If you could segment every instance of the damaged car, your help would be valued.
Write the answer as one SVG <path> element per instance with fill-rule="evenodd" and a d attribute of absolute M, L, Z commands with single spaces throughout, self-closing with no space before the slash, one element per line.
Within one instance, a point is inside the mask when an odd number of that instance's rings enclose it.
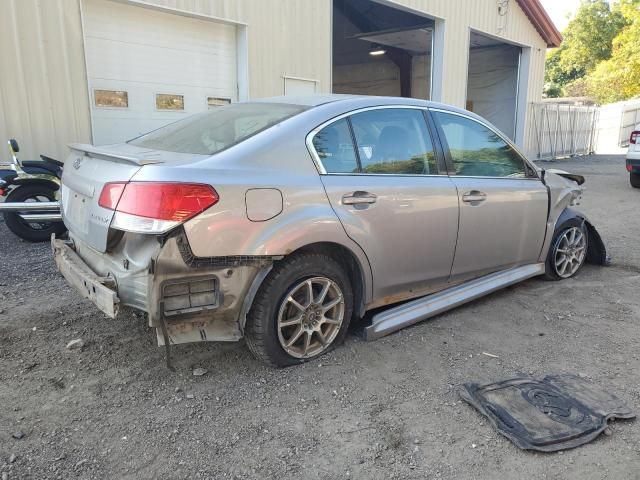
<path fill-rule="evenodd" d="M 376 309 L 364 331 L 368 340 L 377 338 L 494 291 L 537 275 L 554 281 L 573 277 L 586 262 L 605 264 L 607 252 L 597 231 L 585 216 L 572 208 L 580 199 L 584 178 L 564 172 L 540 169 L 528 161 L 506 136 L 480 117 L 462 109 L 417 99 L 331 95 L 306 97 L 286 97 L 232 104 L 184 119 L 124 143 L 108 146 L 72 145 L 62 180 L 61 204 L 69 239 L 51 239 L 56 265 L 68 282 L 110 318 L 126 307 L 145 312 L 161 346 L 203 341 L 237 341 L 244 338 L 254 356 L 278 368 L 318 358 L 342 341 L 350 324 Z"/>

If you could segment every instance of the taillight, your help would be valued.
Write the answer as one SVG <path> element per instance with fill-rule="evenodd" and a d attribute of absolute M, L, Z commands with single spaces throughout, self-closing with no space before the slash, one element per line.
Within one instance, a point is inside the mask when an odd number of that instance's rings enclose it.
<path fill-rule="evenodd" d="M 640 143 L 640 131 L 634 131 L 631 133 L 630 140 L 630 144 L 635 144 Z"/>
<path fill-rule="evenodd" d="M 108 209 L 115 210 L 118 202 L 127 183 L 107 183 L 103 188 L 99 198 L 99 204 L 100 206 Z"/>
<path fill-rule="evenodd" d="M 144 233 L 163 233 L 195 216 L 218 202 L 219 198 L 217 193 L 211 186 L 202 184 L 150 182 L 116 182 L 104 184 L 99 200 L 99 205 L 116 212 L 111 223 L 112 227 L 121 230 Z"/>
<path fill-rule="evenodd" d="M 632 172 L 633 170 L 633 168 L 631 164 L 627 163 L 626 166 L 626 168 L 628 172 Z"/>

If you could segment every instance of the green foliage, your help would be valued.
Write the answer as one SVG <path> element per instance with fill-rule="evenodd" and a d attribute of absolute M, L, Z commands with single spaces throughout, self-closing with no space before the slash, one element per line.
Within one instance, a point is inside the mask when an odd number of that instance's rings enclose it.
<path fill-rule="evenodd" d="M 621 0 L 612 8 L 603 0 L 583 0 L 575 16 L 570 22 L 564 32 L 564 40 L 561 46 L 547 54 L 545 95 L 551 97 L 592 95 L 601 102 L 615 101 L 637 95 L 638 84 L 638 61 L 629 52 L 634 45 L 637 58 L 638 40 L 638 18 L 640 14 L 640 0 Z"/>
<path fill-rule="evenodd" d="M 586 86 L 587 94 L 597 99 L 599 103 L 610 103 L 640 96 L 640 2 L 625 1 L 616 6 L 625 19 L 626 25 L 613 40 L 612 53 L 610 58 L 599 63 L 594 70 L 586 76 Z"/>
<path fill-rule="evenodd" d="M 575 17 L 569 24 L 565 32 L 563 45 L 564 49 L 560 59 L 560 66 L 566 72 L 574 73 L 581 76 L 594 69 L 599 62 L 609 58 L 611 54 L 613 40 L 625 24 L 624 16 L 618 11 L 612 11 L 608 3 L 601 0 L 593 0 L 591 1 L 583 1 Z"/>

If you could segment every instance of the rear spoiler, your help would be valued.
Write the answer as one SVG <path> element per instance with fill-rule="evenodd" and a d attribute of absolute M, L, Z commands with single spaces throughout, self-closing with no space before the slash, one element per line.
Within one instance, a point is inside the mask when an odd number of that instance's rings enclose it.
<path fill-rule="evenodd" d="M 134 156 L 122 154 L 103 148 L 97 147 L 87 144 L 82 144 L 74 143 L 67 146 L 72 150 L 85 153 L 90 156 L 100 158 L 100 157 L 114 159 L 128 162 L 141 166 L 151 164 L 163 163 L 154 152 L 150 151 L 148 155 Z"/>

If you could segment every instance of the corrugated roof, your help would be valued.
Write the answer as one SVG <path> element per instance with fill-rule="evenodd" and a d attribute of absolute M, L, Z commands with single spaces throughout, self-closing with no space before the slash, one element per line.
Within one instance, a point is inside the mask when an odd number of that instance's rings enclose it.
<path fill-rule="evenodd" d="M 539 0 L 516 0 L 533 25 L 547 44 L 548 47 L 558 47 L 562 41 L 562 36 L 551 19 Z"/>

